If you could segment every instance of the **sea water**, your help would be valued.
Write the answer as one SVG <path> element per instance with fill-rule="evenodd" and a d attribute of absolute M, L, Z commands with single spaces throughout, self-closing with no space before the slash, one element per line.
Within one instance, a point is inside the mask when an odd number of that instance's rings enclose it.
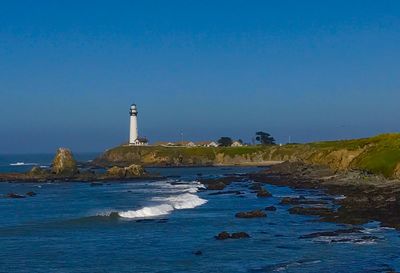
<path fill-rule="evenodd" d="M 198 181 L 198 177 L 216 177 L 224 174 L 254 172 L 260 168 L 239 168 L 154 168 L 148 170 L 165 175 L 164 179 L 141 181 L 106 182 L 101 186 L 94 186 L 88 183 L 0 183 L 0 195 L 12 192 L 22 194 L 33 190 L 38 195 L 21 199 L 0 198 L 0 272 L 385 272 L 389 270 L 400 270 L 400 235 L 396 230 L 379 227 L 379 223 L 370 223 L 361 227 L 363 236 L 356 234 L 343 234 L 340 238 L 350 240 L 333 240 L 327 236 L 301 240 L 300 236 L 321 231 L 331 231 L 352 227 L 347 225 L 321 222 L 315 217 L 288 214 L 288 207 L 279 204 L 281 197 L 291 196 L 322 197 L 323 193 L 313 190 L 297 190 L 269 185 L 264 186 L 274 195 L 270 198 L 258 198 L 241 183 L 232 183 L 226 190 L 241 190 L 244 194 L 210 195 Z M 52 157 L 34 157 L 2 156 L 1 161 L 2 169 L 14 170 L 29 168 L 25 165 L 8 165 L 17 162 L 22 162 L 49 165 Z M 273 205 L 277 207 L 276 212 L 267 212 L 267 218 L 241 219 L 233 217 L 237 212 L 264 208 Z M 222 231 L 234 232 L 245 231 L 252 237 L 246 239 L 218 241 L 213 237 Z"/>

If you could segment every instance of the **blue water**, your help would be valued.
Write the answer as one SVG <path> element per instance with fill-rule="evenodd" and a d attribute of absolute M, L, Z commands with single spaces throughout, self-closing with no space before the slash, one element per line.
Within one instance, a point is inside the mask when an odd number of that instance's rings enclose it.
<path fill-rule="evenodd" d="M 170 169 L 149 169 L 172 177 L 158 181 L 114 182 L 106 183 L 102 186 L 92 186 L 88 183 L 54 183 L 50 184 L 28 183 L 0 183 L 0 194 L 35 192 L 37 196 L 20 199 L 0 198 L 0 272 L 295 272 L 385 272 L 391 269 L 400 270 L 400 239 L 397 230 L 380 228 L 378 223 L 371 223 L 363 227 L 363 234 L 376 236 L 375 240 L 362 240 L 339 243 L 331 242 L 330 238 L 299 239 L 299 236 L 319 231 L 331 231 L 350 227 L 345 225 L 318 222 L 316 217 L 292 215 L 287 212 L 288 206 L 279 205 L 281 197 L 304 195 L 310 198 L 321 196 L 319 191 L 294 190 L 289 188 L 266 185 L 267 189 L 273 194 L 272 198 L 258 198 L 241 183 L 233 183 L 227 190 L 233 189 L 244 191 L 243 197 L 235 195 L 209 195 L 210 191 L 201 191 L 201 185 L 195 182 L 198 172 L 205 176 L 216 176 L 224 174 L 257 171 L 259 168 L 174 168 Z M 277 211 L 268 213 L 268 218 L 250 219 L 236 219 L 235 212 L 262 208 L 275 204 Z M 252 236 L 248 239 L 218 241 L 213 237 L 223 230 L 230 232 L 245 231 Z M 134 218 L 138 212 L 154 213 L 160 206 L 167 213 L 152 217 Z M 20 159 L 3 157 L 2 162 L 4 166 Z M 203 255 L 193 255 L 197 251 L 201 251 Z M 120 217 L 125 213 L 132 217 Z M 39 164 L 50 164 L 45 160 Z M 360 235 L 345 234 L 351 237 Z M 37 157 L 31 161 L 40 161 Z"/>

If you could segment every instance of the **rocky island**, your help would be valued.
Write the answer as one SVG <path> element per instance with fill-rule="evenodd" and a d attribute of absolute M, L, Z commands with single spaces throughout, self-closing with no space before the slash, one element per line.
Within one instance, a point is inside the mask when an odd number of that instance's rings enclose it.
<path fill-rule="evenodd" d="M 44 168 L 36 166 L 26 173 L 0 173 L 0 181 L 7 182 L 21 181 L 28 182 L 69 181 L 78 181 L 87 182 L 109 180 L 129 180 L 141 178 L 149 178 L 154 177 L 147 173 L 142 166 L 134 164 L 124 167 L 118 167 L 116 166 L 106 169 L 102 172 L 96 172 L 90 169 L 84 168 L 80 169 L 70 150 L 66 148 L 59 148 L 53 160 L 51 168 Z"/>

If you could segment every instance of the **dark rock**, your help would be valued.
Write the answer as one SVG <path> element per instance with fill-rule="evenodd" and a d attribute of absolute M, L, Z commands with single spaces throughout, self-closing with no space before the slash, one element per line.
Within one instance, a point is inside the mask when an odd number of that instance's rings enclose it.
<path fill-rule="evenodd" d="M 104 184 L 100 182 L 93 182 L 89 185 L 92 187 L 99 186 L 103 186 Z"/>
<path fill-rule="evenodd" d="M 20 195 L 15 193 L 9 193 L 5 196 L 8 198 L 13 198 L 17 199 L 21 198 L 25 198 L 25 197 L 24 195 Z"/>
<path fill-rule="evenodd" d="M 252 218 L 267 217 L 267 214 L 261 210 L 253 210 L 255 211 L 240 212 L 236 213 L 235 217 L 240 218 Z"/>
<path fill-rule="evenodd" d="M 334 212 L 333 210 L 329 208 L 319 207 L 293 207 L 289 209 L 289 213 L 292 214 L 306 215 L 319 216 L 331 216 Z"/>
<path fill-rule="evenodd" d="M 250 187 L 249 188 L 249 189 L 254 191 L 258 191 L 262 190 L 262 188 L 261 183 L 252 183 Z"/>
<path fill-rule="evenodd" d="M 235 194 L 237 195 L 244 194 L 240 191 L 217 191 L 219 192 L 215 192 L 208 194 L 211 195 L 220 195 L 231 194 Z"/>
<path fill-rule="evenodd" d="M 249 238 L 251 236 L 245 232 L 238 232 L 230 234 L 227 232 L 225 231 L 220 233 L 214 237 L 218 240 L 235 239 Z"/>
<path fill-rule="evenodd" d="M 345 229 L 341 229 L 333 231 L 328 231 L 311 233 L 306 235 L 303 235 L 298 238 L 302 239 L 307 239 L 321 237 L 333 237 L 338 236 L 343 234 L 360 233 L 362 229 L 357 227 L 353 227 L 355 228 Z"/>
<path fill-rule="evenodd" d="M 199 256 L 203 254 L 202 251 L 198 250 L 199 251 L 195 251 L 193 254 L 197 256 Z"/>
<path fill-rule="evenodd" d="M 303 196 L 299 196 L 301 197 L 286 197 L 282 198 L 280 204 L 285 205 L 293 205 L 318 204 L 327 204 L 329 203 L 323 200 L 311 200 L 307 199 Z"/>
<path fill-rule="evenodd" d="M 220 233 L 216 236 L 214 237 L 218 240 L 225 240 L 231 238 L 231 236 L 228 232 L 224 231 Z"/>
<path fill-rule="evenodd" d="M 267 211 L 275 211 L 278 209 L 274 206 L 269 206 L 264 209 Z"/>
<path fill-rule="evenodd" d="M 32 197 L 37 195 L 35 192 L 31 191 L 29 192 L 27 192 L 26 195 Z"/>
<path fill-rule="evenodd" d="M 263 198 L 267 197 L 271 197 L 272 195 L 271 193 L 264 189 L 262 189 L 257 192 L 257 197 Z"/>
<path fill-rule="evenodd" d="M 251 236 L 245 232 L 238 232 L 236 233 L 232 233 L 231 236 L 232 240 L 233 239 L 249 238 Z"/>
<path fill-rule="evenodd" d="M 206 188 L 208 190 L 222 190 L 227 186 L 233 182 L 243 180 L 243 178 L 236 176 L 227 176 L 223 177 L 214 178 L 204 179 L 199 179 L 199 182 L 203 184 Z"/>

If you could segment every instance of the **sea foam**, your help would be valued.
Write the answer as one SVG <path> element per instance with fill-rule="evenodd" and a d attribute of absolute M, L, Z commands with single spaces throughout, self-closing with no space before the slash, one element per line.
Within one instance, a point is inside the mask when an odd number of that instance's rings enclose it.
<path fill-rule="evenodd" d="M 158 185 L 162 188 L 170 190 L 173 189 L 180 194 L 172 195 L 165 197 L 154 197 L 150 200 L 157 204 L 141 208 L 137 210 L 130 210 L 126 211 L 118 212 L 118 215 L 123 218 L 128 218 L 132 219 L 139 218 L 147 218 L 156 217 L 169 214 L 174 210 L 187 209 L 191 209 L 205 204 L 207 200 L 201 198 L 195 194 L 198 190 L 204 186 L 198 182 L 193 182 L 189 184 L 179 184 L 161 183 Z"/>

